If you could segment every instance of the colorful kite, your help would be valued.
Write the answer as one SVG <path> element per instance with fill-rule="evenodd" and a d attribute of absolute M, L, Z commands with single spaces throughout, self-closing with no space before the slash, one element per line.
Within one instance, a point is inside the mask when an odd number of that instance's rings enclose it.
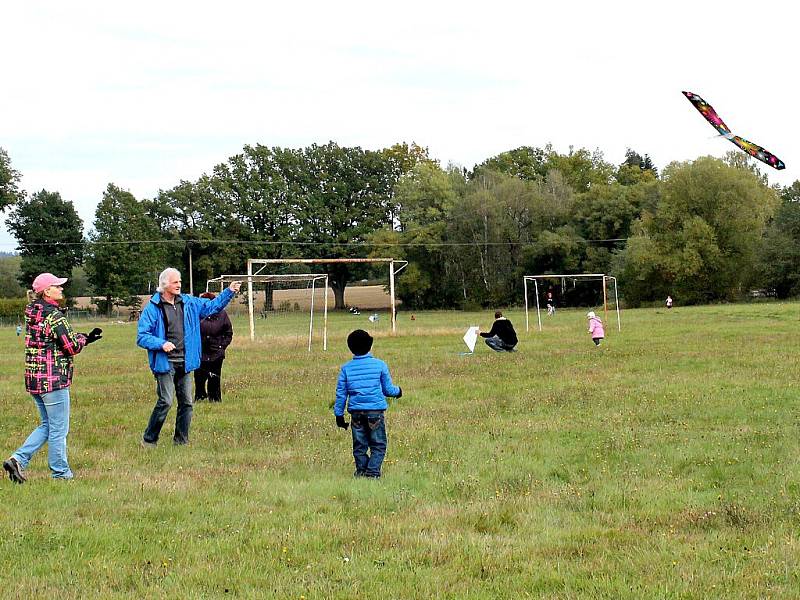
<path fill-rule="evenodd" d="M 718 132 L 722 136 L 753 157 L 779 170 L 784 169 L 785 165 L 782 161 L 765 149 L 739 136 L 733 135 L 731 131 L 718 115 L 712 106 L 707 103 L 699 96 L 691 92 L 684 91 L 682 92 L 695 107 Z"/>

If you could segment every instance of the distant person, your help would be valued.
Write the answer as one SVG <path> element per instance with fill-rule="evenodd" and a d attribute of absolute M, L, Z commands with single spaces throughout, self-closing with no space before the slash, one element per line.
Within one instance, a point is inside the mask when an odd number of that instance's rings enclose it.
<path fill-rule="evenodd" d="M 548 316 L 553 316 L 555 313 L 555 301 L 554 296 L 552 290 L 549 290 L 546 295 L 545 301 L 546 301 L 547 312 Z"/>
<path fill-rule="evenodd" d="M 587 312 L 588 324 L 588 333 L 590 334 L 595 346 L 599 346 L 604 337 L 604 328 L 601 320 L 593 311 Z"/>
<path fill-rule="evenodd" d="M 19 323 L 16 327 L 16 333 L 17 337 L 20 337 L 21 335 L 22 329 L 22 325 L 20 324 Z"/>
<path fill-rule="evenodd" d="M 673 299 L 668 295 L 666 299 L 666 307 L 667 309 L 671 309 L 673 305 Z"/>
<path fill-rule="evenodd" d="M 17 450 L 2 464 L 12 482 L 22 485 L 27 479 L 25 472 L 32 457 L 44 444 L 48 443 L 48 461 L 52 478 L 62 480 L 73 479 L 73 474 L 67 459 L 67 437 L 69 430 L 70 404 L 70 389 L 73 373 L 73 356 L 81 352 L 85 346 L 102 338 L 102 329 L 94 328 L 89 334 L 75 333 L 59 307 L 59 303 L 63 298 L 63 285 L 68 278 L 60 278 L 50 273 L 42 273 L 34 279 L 29 297 L 33 301 L 25 308 L 26 324 L 25 349 L 25 380 L 26 390 L 33 398 L 40 416 L 40 424 Z"/>
<path fill-rule="evenodd" d="M 383 361 L 373 357 L 370 352 L 374 340 L 367 331 L 358 329 L 350 333 L 347 339 L 347 344 L 354 357 L 340 368 L 337 384 L 334 411 L 337 426 L 345 430 L 352 424 L 353 453 L 355 464 L 354 477 L 379 478 L 388 443 L 385 427 L 384 413 L 388 406 L 386 397 L 402 398 L 402 388 L 393 384 L 387 364 Z M 351 414 L 351 423 L 346 422 L 344 418 L 345 408 Z"/>
<path fill-rule="evenodd" d="M 207 399 L 211 402 L 221 402 L 221 371 L 226 349 L 232 341 L 233 331 L 232 325 L 228 315 L 224 309 L 217 313 L 205 317 L 200 323 L 201 342 L 202 348 L 200 367 L 194 372 L 195 388 L 195 402 Z M 217 296 L 211 292 L 200 293 L 200 298 L 214 300 Z"/>
<path fill-rule="evenodd" d="M 489 332 L 480 332 L 480 336 L 486 338 L 485 342 L 489 347 L 498 352 L 513 352 L 518 342 L 517 335 L 511 322 L 503 316 L 501 311 L 495 311 L 495 320 Z"/>
<path fill-rule="evenodd" d="M 173 268 L 167 268 L 160 274 L 158 290 L 142 310 L 138 323 L 137 345 L 148 350 L 149 364 L 157 384 L 157 400 L 140 444 L 146 448 L 155 447 L 168 412 L 175 396 L 178 403 L 173 441 L 177 446 L 189 443 L 189 433 L 193 412 L 193 400 L 189 373 L 200 367 L 201 357 L 200 320 L 223 309 L 239 290 L 241 283 L 235 280 L 214 301 L 180 293 L 181 287 L 181 273 Z"/>

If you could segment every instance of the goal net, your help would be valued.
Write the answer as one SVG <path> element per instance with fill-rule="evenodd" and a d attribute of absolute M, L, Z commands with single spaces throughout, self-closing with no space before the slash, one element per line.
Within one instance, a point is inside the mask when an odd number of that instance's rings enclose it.
<path fill-rule="evenodd" d="M 210 291 L 220 291 L 231 281 L 242 281 L 241 300 L 229 305 L 228 312 L 235 314 L 247 314 L 250 327 L 250 340 L 269 339 L 270 343 L 283 347 L 305 347 L 310 352 L 315 342 L 322 345 L 322 350 L 327 350 L 327 322 L 328 304 L 332 297 L 328 284 L 328 275 L 318 274 L 225 275 L 209 280 L 206 287 Z"/>
<path fill-rule="evenodd" d="M 253 277 L 259 277 L 270 272 L 291 270 L 296 268 L 317 269 L 327 274 L 326 281 L 331 292 L 329 302 L 343 310 L 337 311 L 336 324 L 346 320 L 349 328 L 365 329 L 371 333 L 391 335 L 396 334 L 398 305 L 395 296 L 395 276 L 407 266 L 407 261 L 391 258 L 314 258 L 272 259 L 250 258 L 247 262 L 247 271 Z"/>
<path fill-rule="evenodd" d="M 523 277 L 525 300 L 525 309 L 526 331 L 530 331 L 530 313 L 535 307 L 538 330 L 542 331 L 542 317 L 554 317 L 560 308 L 567 306 L 581 306 L 598 307 L 604 312 L 604 322 L 608 322 L 609 304 L 616 315 L 618 331 L 621 331 L 621 326 L 616 277 L 603 274 L 584 273 L 580 274 L 559 274 L 527 275 Z"/>

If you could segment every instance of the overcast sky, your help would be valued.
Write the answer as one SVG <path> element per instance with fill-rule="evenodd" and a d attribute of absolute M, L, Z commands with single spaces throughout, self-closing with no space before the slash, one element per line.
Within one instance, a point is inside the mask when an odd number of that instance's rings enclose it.
<path fill-rule="evenodd" d="M 800 145 L 794 112 L 800 105 L 800 86 L 796 72 L 799 7 L 793 2 L 687 1 L 449 2 L 407 0 L 403 3 L 295 0 L 291 2 L 107 2 L 5 2 L 0 10 L 0 140 L 28 192 L 49 189 L 74 202 L 88 229 L 103 191 L 110 181 L 142 199 L 202 174 L 249 144 L 300 147 L 332 140 L 341 145 L 378 149 L 406 140 L 427 147 L 434 158 L 469 167 L 495 154 L 524 145 L 600 149 L 611 163 L 622 163 L 626 148 L 649 154 L 659 168 L 672 161 L 723 155 L 735 146 L 718 137 L 680 92 L 693 91 L 711 103 L 733 132 L 767 148 L 788 165 L 781 173 L 764 165 L 772 183 L 788 185 L 799 178 Z M 11 251 L 16 245 L 3 226 L 0 230 L 0 250 Z"/>

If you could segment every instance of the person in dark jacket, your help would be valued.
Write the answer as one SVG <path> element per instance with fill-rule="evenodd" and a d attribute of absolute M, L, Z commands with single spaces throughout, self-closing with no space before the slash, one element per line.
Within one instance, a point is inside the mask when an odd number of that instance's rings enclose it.
<path fill-rule="evenodd" d="M 150 367 L 156 381 L 157 400 L 140 443 L 145 448 L 156 447 L 164 422 L 175 397 L 178 403 L 173 441 L 175 445 L 188 444 L 193 411 L 192 379 L 188 374 L 201 366 L 201 347 L 200 324 L 202 319 L 223 309 L 239 290 L 242 283 L 234 280 L 214 301 L 181 293 L 181 273 L 173 268 L 167 268 L 160 274 L 158 290 L 144 307 L 138 322 L 137 345 L 147 350 Z"/>
<path fill-rule="evenodd" d="M 195 402 L 207 399 L 211 402 L 221 402 L 221 371 L 226 349 L 232 340 L 233 334 L 232 324 L 225 310 L 221 310 L 217 313 L 204 318 L 200 324 L 202 350 L 200 367 L 194 372 L 195 388 Z M 215 300 L 216 295 L 211 292 L 205 292 L 199 296 L 210 300 Z"/>
<path fill-rule="evenodd" d="M 386 362 L 373 357 L 370 353 L 373 341 L 368 332 L 359 329 L 350 333 L 347 339 L 347 344 L 354 357 L 342 366 L 338 377 L 334 407 L 334 414 L 337 426 L 346 430 L 350 424 L 344 420 L 344 412 L 346 407 L 351 416 L 353 449 L 356 477 L 379 478 L 388 443 L 385 427 L 384 413 L 388 406 L 385 396 L 401 398 L 403 389 L 393 384 Z"/>
<path fill-rule="evenodd" d="M 545 298 L 547 310 L 547 315 L 552 316 L 555 314 L 556 306 L 555 298 L 551 288 L 546 294 L 546 298 Z"/>
<path fill-rule="evenodd" d="M 44 444 L 48 443 L 48 462 L 53 478 L 64 480 L 74 478 L 67 459 L 67 437 L 69 429 L 70 403 L 70 389 L 73 373 L 73 356 L 81 352 L 85 346 L 101 338 L 102 330 L 96 327 L 89 334 L 75 333 L 59 307 L 59 303 L 63 298 L 63 284 L 68 280 L 49 273 L 41 273 L 32 283 L 32 301 L 25 309 L 26 325 L 25 348 L 25 379 L 26 391 L 31 394 L 39 412 L 41 423 L 2 465 L 12 482 L 22 484 L 27 480 L 25 471 L 31 458 Z"/>
<path fill-rule="evenodd" d="M 517 335 L 511 322 L 503 316 L 501 311 L 495 311 L 495 320 L 489 332 L 481 332 L 479 335 L 485 338 L 485 342 L 489 347 L 498 352 L 506 351 L 513 352 L 518 341 Z"/>

